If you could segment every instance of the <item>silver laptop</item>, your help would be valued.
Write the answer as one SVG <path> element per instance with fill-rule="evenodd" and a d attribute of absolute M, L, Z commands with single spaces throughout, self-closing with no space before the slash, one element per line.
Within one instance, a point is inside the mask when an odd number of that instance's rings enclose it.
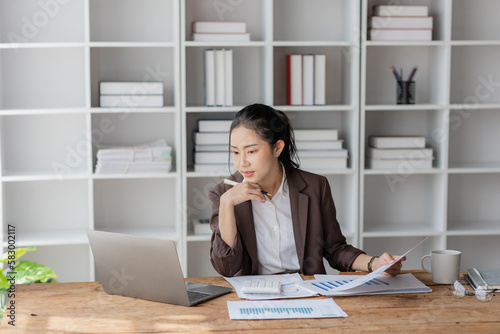
<path fill-rule="evenodd" d="M 186 306 L 192 306 L 232 291 L 232 288 L 189 282 L 185 282 L 180 265 L 174 242 L 170 240 L 155 239 L 93 230 L 88 230 L 87 233 L 95 260 L 96 278 L 102 285 L 105 293 Z"/>

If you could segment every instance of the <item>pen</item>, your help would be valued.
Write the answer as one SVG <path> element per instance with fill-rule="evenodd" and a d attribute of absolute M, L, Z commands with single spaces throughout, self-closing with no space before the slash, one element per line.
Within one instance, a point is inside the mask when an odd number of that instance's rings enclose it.
<path fill-rule="evenodd" d="M 415 71 L 416 73 L 418 67 L 416 66 L 415 66 L 412 71 L 408 79 L 408 82 L 411 82 L 415 74 Z"/>
<path fill-rule="evenodd" d="M 238 182 L 224 178 L 223 179 L 223 183 L 227 184 L 228 185 L 234 186 L 238 184 Z M 262 194 L 269 196 L 273 196 L 267 192 L 260 190 Z"/>

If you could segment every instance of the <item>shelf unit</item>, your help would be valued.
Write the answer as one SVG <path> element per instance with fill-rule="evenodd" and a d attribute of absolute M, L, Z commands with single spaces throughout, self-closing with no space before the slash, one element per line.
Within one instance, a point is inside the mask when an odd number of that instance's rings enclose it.
<path fill-rule="evenodd" d="M 181 149 L 187 154 L 183 162 L 183 211 L 186 215 L 184 220 L 187 245 L 188 276 L 200 276 L 216 274 L 209 262 L 210 236 L 193 236 L 191 220 L 195 218 L 209 218 L 211 213 L 211 203 L 207 196 L 208 190 L 229 175 L 229 170 L 218 173 L 194 173 L 192 156 L 193 148 L 192 134 L 197 128 L 197 121 L 201 119 L 231 119 L 237 111 L 246 105 L 254 103 L 268 104 L 288 114 L 294 128 L 337 128 L 349 153 L 348 169 L 337 170 L 327 168 L 316 171 L 327 176 L 331 184 L 338 211 L 338 218 L 349 241 L 356 245 L 358 240 L 357 215 L 358 180 L 358 153 L 359 123 L 358 110 L 359 42 L 357 32 L 359 24 L 359 3 L 354 1 L 326 0 L 303 1 L 299 0 L 262 0 L 229 2 L 223 6 L 202 0 L 183 0 L 181 4 L 181 27 L 182 99 L 182 128 L 186 130 Z M 286 55 L 291 53 L 320 53 L 326 55 L 327 60 L 326 106 L 286 106 Z M 204 107 L 203 66 L 203 49 L 215 47 L 233 48 L 233 81 L 234 107 Z M 191 24 L 195 21 L 221 21 L 247 21 L 247 31 L 251 33 L 251 41 L 235 43 L 193 42 L 191 36 Z"/>
<path fill-rule="evenodd" d="M 94 279 L 93 259 L 87 241 L 86 230 L 90 228 L 147 236 L 170 238 L 182 246 L 180 188 L 181 132 L 177 125 L 180 121 L 179 3 L 174 0 L 108 0 L 78 0 L 69 2 L 54 2 L 49 5 L 35 1 L 1 1 L 0 6 L 0 89 L 1 155 L 2 251 L 6 250 L 7 224 L 16 225 L 17 247 L 37 246 L 37 251 L 25 255 L 24 259 L 38 261 L 53 268 L 61 281 L 86 281 Z M 134 145 L 152 142 L 163 137 L 173 149 L 173 168 L 169 174 L 113 175 L 94 175 L 96 149 L 100 145 Z M 143 82 L 162 81 L 164 85 L 164 106 L 159 108 L 100 108 L 98 101 L 99 81 L 136 81 Z"/>
<path fill-rule="evenodd" d="M 428 5 L 435 19 L 432 42 L 374 42 L 366 40 L 367 19 L 373 5 L 389 3 L 385 0 L 268 0 L 240 1 L 170 0 L 76 0 L 43 7 L 36 0 L 0 1 L 0 198 L 2 251 L 6 250 L 7 224 L 16 225 L 17 247 L 37 246 L 39 250 L 24 257 L 53 267 L 61 281 L 85 281 L 94 279 L 93 262 L 84 230 L 92 228 L 175 240 L 185 276 L 208 276 L 216 274 L 209 262 L 210 237 L 193 235 L 191 219 L 210 217 L 211 205 L 206 192 L 230 172 L 198 173 L 193 171 L 193 135 L 199 119 L 230 119 L 245 105 L 261 102 L 287 112 L 295 128 L 337 128 L 349 153 L 347 170 L 322 169 L 315 171 L 328 177 L 336 204 L 338 219 L 349 242 L 372 254 L 401 253 L 427 235 L 432 237 L 407 260 L 405 268 L 420 268 L 419 258 L 434 248 L 453 248 L 463 251 L 462 266 L 500 266 L 500 262 L 488 255 L 499 252 L 500 223 L 499 218 L 500 148 L 490 143 L 499 142 L 500 106 L 499 75 L 500 27 L 495 15 L 500 4 L 493 0 L 403 0 L 399 3 Z M 103 144 L 133 145 L 150 142 L 164 137 L 173 148 L 174 160 L 172 171 L 165 175 L 94 175 L 96 147 Z M 378 134 L 423 134 L 435 155 L 432 170 L 413 170 L 411 163 L 390 171 L 366 169 L 364 155 L 368 136 Z M 321 53 L 327 56 L 327 100 L 325 106 L 286 106 L 286 55 L 290 53 Z M 204 107 L 203 49 L 216 47 L 233 48 L 234 107 Z M 99 108 L 98 103 L 99 81 L 163 81 L 165 102 L 162 108 Z M 198 20 L 246 21 L 251 42 L 205 43 L 191 41 L 191 22 Z M 417 64 L 415 105 L 395 105 L 396 85 L 388 69 L 393 64 L 407 72 Z"/>
<path fill-rule="evenodd" d="M 500 77 L 498 57 L 493 56 L 500 51 L 500 39 L 497 20 L 492 14 L 499 4 L 494 1 L 447 0 L 439 1 L 399 1 L 401 5 L 427 5 L 434 20 L 433 40 L 428 42 L 374 42 L 366 39 L 367 20 L 374 5 L 387 4 L 386 0 L 363 0 L 361 6 L 361 49 L 360 104 L 360 245 L 367 252 L 376 254 L 389 249 L 395 253 L 402 252 L 427 234 L 432 237 L 404 265 L 409 268 L 420 268 L 420 257 L 432 250 L 448 248 L 462 251 L 462 270 L 471 267 L 499 267 L 500 262 L 487 255 L 499 253 L 500 222 L 498 206 L 500 174 L 499 148 L 491 144 L 499 137 L 497 129 L 500 122 L 500 91 L 487 82 L 497 82 Z M 425 136 L 427 146 L 434 149 L 433 169 L 417 171 L 409 160 L 394 171 L 371 170 L 365 167 L 365 151 L 369 135 L 402 135 L 416 134 Z M 393 65 L 409 73 L 413 66 L 418 66 L 416 80 L 416 105 L 396 105 L 396 84 L 388 68 Z"/>

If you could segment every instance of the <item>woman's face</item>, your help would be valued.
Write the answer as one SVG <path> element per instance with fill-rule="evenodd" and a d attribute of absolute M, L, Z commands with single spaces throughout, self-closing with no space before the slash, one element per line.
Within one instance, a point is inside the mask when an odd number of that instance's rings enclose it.
<path fill-rule="evenodd" d="M 230 142 L 233 158 L 233 162 L 236 168 L 244 177 L 248 181 L 254 183 L 258 183 L 266 178 L 276 166 L 279 166 L 278 160 L 275 156 L 279 149 L 278 147 L 274 148 L 267 142 L 261 139 L 257 133 L 253 130 L 249 129 L 241 125 L 232 130 L 230 137 Z"/>

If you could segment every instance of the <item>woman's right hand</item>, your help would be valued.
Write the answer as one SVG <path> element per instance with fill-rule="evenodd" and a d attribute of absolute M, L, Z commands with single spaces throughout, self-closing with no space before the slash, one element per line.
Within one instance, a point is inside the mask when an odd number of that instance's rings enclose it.
<path fill-rule="evenodd" d="M 260 190 L 260 188 L 258 184 L 247 182 L 241 182 L 231 188 L 224 193 L 221 197 L 221 203 L 230 204 L 234 206 L 239 204 L 248 200 L 255 200 L 259 201 L 263 203 L 267 200 Z"/>

